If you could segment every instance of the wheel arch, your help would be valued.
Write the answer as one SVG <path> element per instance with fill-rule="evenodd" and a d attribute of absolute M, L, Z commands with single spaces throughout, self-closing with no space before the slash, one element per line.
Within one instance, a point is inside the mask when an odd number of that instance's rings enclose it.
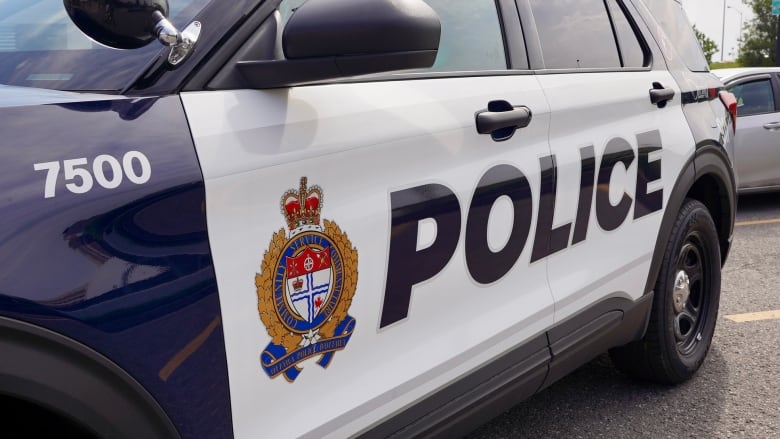
<path fill-rule="evenodd" d="M 730 248 L 733 231 L 736 208 L 736 190 L 733 169 L 727 154 L 723 148 L 716 144 L 698 145 L 695 155 L 685 165 L 678 176 L 666 207 L 654 249 L 653 258 L 644 291 L 645 295 L 652 291 L 659 273 L 665 249 L 678 213 L 687 198 L 697 199 L 706 206 L 717 228 L 722 265 L 726 261 Z"/>
<path fill-rule="evenodd" d="M 37 326 L 0 316 L 0 350 L 3 354 L 3 359 L 0 363 L 0 393 L 38 405 L 58 415 L 71 420 L 100 437 L 125 438 L 178 438 L 179 434 L 166 414 L 153 397 L 134 379 L 117 365 L 88 347 L 59 334 Z"/>

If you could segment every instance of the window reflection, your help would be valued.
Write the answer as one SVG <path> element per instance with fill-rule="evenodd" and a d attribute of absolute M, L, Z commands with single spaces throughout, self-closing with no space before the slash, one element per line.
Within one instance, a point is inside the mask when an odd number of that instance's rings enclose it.
<path fill-rule="evenodd" d="M 530 0 L 541 42 L 545 67 L 551 69 L 608 68 L 621 67 L 613 32 L 603 0 Z"/>
<path fill-rule="evenodd" d="M 774 103 L 774 96 L 770 80 L 766 79 L 744 83 L 734 86 L 730 90 L 737 97 L 738 112 L 738 116 L 746 116 L 774 112 L 775 108 Z"/>
<path fill-rule="evenodd" d="M 45 0 L 0 0 L 0 84 L 71 90 L 118 90 L 130 81 L 154 54 L 160 50 L 160 46 L 152 44 L 142 49 L 127 51 L 109 49 L 89 39 L 71 22 L 61 1 Z M 188 24 L 199 10 L 207 4 L 210 0 L 176 0 L 170 2 L 170 17 L 177 27 L 182 28 Z"/>
<path fill-rule="evenodd" d="M 496 4 L 493 0 L 452 1 L 448 0 L 425 0 L 436 12 L 440 18 L 442 29 L 439 51 L 436 61 L 431 70 L 436 71 L 457 71 L 502 70 L 507 68 L 503 39 Z"/>

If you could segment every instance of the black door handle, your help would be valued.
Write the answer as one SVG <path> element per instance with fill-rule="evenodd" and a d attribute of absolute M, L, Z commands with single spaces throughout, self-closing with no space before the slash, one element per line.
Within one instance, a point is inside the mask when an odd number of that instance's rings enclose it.
<path fill-rule="evenodd" d="M 653 83 L 653 88 L 649 90 L 651 103 L 658 106 L 660 108 L 664 108 L 667 102 L 673 99 L 675 93 L 674 89 L 668 88 L 664 88 L 659 82 Z"/>
<path fill-rule="evenodd" d="M 525 128 L 530 124 L 532 117 L 531 111 L 528 107 L 522 106 L 513 106 L 506 101 L 499 100 L 490 102 L 487 109 L 477 112 L 475 116 L 477 130 L 479 134 L 490 134 L 494 141 L 504 141 L 510 139 L 514 134 L 517 129 Z"/>

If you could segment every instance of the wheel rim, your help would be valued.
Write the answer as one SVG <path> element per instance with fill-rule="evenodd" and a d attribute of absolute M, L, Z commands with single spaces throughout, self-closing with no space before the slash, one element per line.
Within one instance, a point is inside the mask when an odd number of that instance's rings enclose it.
<path fill-rule="evenodd" d="M 703 339 L 702 332 L 708 317 L 708 282 L 711 265 L 698 233 L 692 232 L 686 238 L 679 252 L 674 272 L 675 276 L 672 297 L 674 317 L 674 333 L 678 351 L 685 356 L 692 353 Z"/>

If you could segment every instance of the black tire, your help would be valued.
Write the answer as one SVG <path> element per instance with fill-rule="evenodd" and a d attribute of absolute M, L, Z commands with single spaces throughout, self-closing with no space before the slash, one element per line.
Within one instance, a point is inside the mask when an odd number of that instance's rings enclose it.
<path fill-rule="evenodd" d="M 718 234 L 710 213 L 702 203 L 696 200 L 686 199 L 672 229 L 655 286 L 652 310 L 646 334 L 642 340 L 611 350 L 610 354 L 614 364 L 631 377 L 667 384 L 678 384 L 692 377 L 704 361 L 712 341 L 718 312 L 721 282 L 721 261 Z"/>
<path fill-rule="evenodd" d="M 29 402 L 0 394 L 0 417 L 3 421 L 2 438 L 7 439 L 51 438 L 64 439 L 99 439 L 94 434 L 71 420 L 56 414 L 49 410 Z"/>

